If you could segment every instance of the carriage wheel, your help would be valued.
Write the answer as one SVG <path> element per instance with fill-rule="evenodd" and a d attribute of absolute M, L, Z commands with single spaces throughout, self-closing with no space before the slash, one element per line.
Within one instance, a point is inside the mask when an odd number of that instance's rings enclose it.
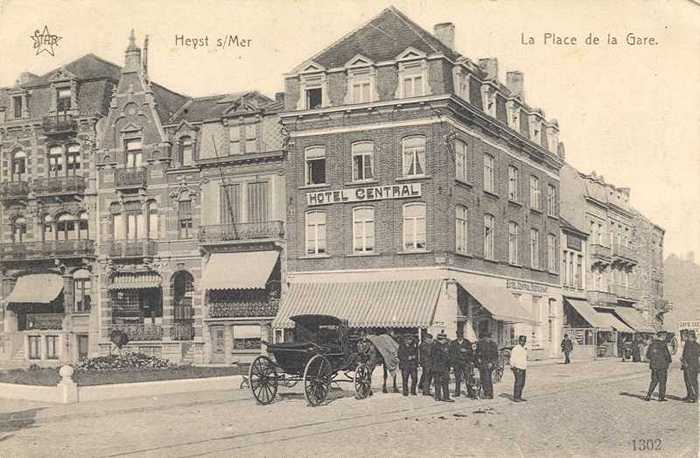
<path fill-rule="evenodd" d="M 333 376 L 331 365 L 327 358 L 322 355 L 315 355 L 307 363 L 304 373 L 304 391 L 305 397 L 309 405 L 316 406 L 322 403 L 326 400 L 330 387 Z"/>
<path fill-rule="evenodd" d="M 353 378 L 354 386 L 357 399 L 364 399 L 369 396 L 369 394 L 371 391 L 371 374 L 368 365 L 364 363 L 360 363 L 355 370 Z"/>
<path fill-rule="evenodd" d="M 276 368 L 273 362 L 267 356 L 258 356 L 250 366 L 248 379 L 251 391 L 256 400 L 259 404 L 266 405 L 271 403 L 274 399 L 276 395 L 278 387 L 278 377 Z"/>

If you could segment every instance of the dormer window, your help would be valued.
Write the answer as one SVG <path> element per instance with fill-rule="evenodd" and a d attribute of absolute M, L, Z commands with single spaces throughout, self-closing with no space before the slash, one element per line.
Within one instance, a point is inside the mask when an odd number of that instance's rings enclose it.
<path fill-rule="evenodd" d="M 557 128 L 554 124 L 550 126 L 547 126 L 547 139 L 549 150 L 553 153 L 557 154 L 559 139 L 559 133 Z"/>
<path fill-rule="evenodd" d="M 415 62 L 399 63 L 399 81 L 396 98 L 407 98 L 423 96 L 430 93 L 427 81 L 427 65 L 424 61 Z"/>
<path fill-rule="evenodd" d="M 541 144 L 541 137 L 542 119 L 535 114 L 531 114 L 530 117 L 529 128 L 530 132 L 530 140 L 537 144 Z"/>
<path fill-rule="evenodd" d="M 323 68 L 315 64 L 311 64 L 306 69 L 299 77 L 300 86 L 299 91 L 300 96 L 297 105 L 297 110 L 308 110 L 321 108 L 329 105 L 327 89 L 327 78 Z"/>
<path fill-rule="evenodd" d="M 488 84 L 484 84 L 481 86 L 482 100 L 482 108 L 484 112 L 493 117 L 497 116 L 496 115 L 496 94 L 495 89 Z"/>
<path fill-rule="evenodd" d="M 71 89 L 67 88 L 62 89 L 57 89 L 57 99 L 56 106 L 58 112 L 67 111 L 71 109 L 71 102 L 72 96 Z"/>
<path fill-rule="evenodd" d="M 323 97 L 322 90 L 319 86 L 318 88 L 308 88 L 306 91 L 306 105 L 307 109 L 314 109 L 322 107 Z"/>
<path fill-rule="evenodd" d="M 143 160 L 142 141 L 139 139 L 130 139 L 125 141 L 126 157 L 126 166 L 130 168 L 142 167 Z"/>
<path fill-rule="evenodd" d="M 511 100 L 507 102 L 508 120 L 508 124 L 510 128 L 519 132 L 520 130 L 520 108 L 517 102 Z"/>
<path fill-rule="evenodd" d="M 179 163 L 183 166 L 188 166 L 192 165 L 193 161 L 193 144 L 191 136 L 185 136 L 180 138 L 179 153 Z"/>
<path fill-rule="evenodd" d="M 470 101 L 470 77 L 468 72 L 463 69 L 459 68 L 455 68 L 453 73 L 454 89 L 456 94 L 466 101 Z"/>

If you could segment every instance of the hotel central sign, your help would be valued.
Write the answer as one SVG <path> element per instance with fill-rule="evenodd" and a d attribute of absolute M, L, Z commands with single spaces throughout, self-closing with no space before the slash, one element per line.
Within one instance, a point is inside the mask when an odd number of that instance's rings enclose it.
<path fill-rule="evenodd" d="M 306 193 L 307 203 L 308 206 L 321 205 L 351 202 L 359 202 L 418 197 L 422 195 L 421 183 L 409 183 L 411 184 L 379 186 L 354 188 L 313 192 Z"/>

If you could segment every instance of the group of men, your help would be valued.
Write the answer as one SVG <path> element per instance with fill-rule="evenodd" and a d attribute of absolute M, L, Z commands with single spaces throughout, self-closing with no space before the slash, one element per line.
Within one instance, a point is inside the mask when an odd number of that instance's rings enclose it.
<path fill-rule="evenodd" d="M 650 401 L 657 386 L 658 386 L 658 401 L 666 401 L 666 385 L 668 374 L 668 368 L 671 363 L 671 355 L 665 340 L 665 333 L 662 331 L 657 333 L 656 337 L 649 346 L 646 355 L 651 371 L 651 379 L 648 391 L 644 399 L 646 401 Z M 686 340 L 681 358 L 681 369 L 684 373 L 684 378 L 687 394 L 683 401 L 694 403 L 698 403 L 698 372 L 700 368 L 700 345 L 696 340 L 696 335 L 694 331 L 690 331 Z"/>
<path fill-rule="evenodd" d="M 462 395 L 462 386 L 464 382 L 468 397 L 475 398 L 476 394 L 472 376 L 473 370 L 478 370 L 480 383 L 484 398 L 493 399 L 492 372 L 498 362 L 498 348 L 488 332 L 482 333 L 478 341 L 472 342 L 464 338 L 463 332 L 458 331 L 455 339 L 450 341 L 444 331 L 438 334 L 436 339 L 429 333 L 423 334 L 423 340 L 419 345 L 415 336 L 408 334 L 400 339 L 398 352 L 399 366 L 402 376 L 403 396 L 411 395 L 417 395 L 416 388 L 419 387 L 423 395 L 430 397 L 432 385 L 435 389 L 434 395 L 435 401 L 454 402 L 450 395 L 450 372 L 454 372 L 455 382 L 454 398 Z M 516 391 L 515 400 L 520 402 L 524 380 L 525 368 L 523 367 L 520 374 L 516 371 Z M 418 367 L 422 368 L 420 380 L 417 380 Z"/>

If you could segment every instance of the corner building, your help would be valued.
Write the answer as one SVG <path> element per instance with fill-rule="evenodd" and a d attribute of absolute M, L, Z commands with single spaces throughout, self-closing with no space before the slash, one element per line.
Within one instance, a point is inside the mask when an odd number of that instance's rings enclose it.
<path fill-rule="evenodd" d="M 534 358 L 558 355 L 562 310 L 559 276 L 559 153 L 558 124 L 525 102 L 522 72 L 508 72 L 506 85 L 499 81 L 497 59 L 481 59 L 476 64 L 454 49 L 454 24 L 437 24 L 432 35 L 392 7 L 301 64 L 285 76 L 285 108 L 280 120 L 290 136 L 287 169 L 287 215 L 288 287 L 273 325 L 276 340 L 287 339 L 294 329 L 289 317 L 299 313 L 328 313 L 347 319 L 354 328 L 402 328 L 410 332 L 445 330 L 452 338 L 462 328 L 469 339 L 489 330 L 502 346 L 513 342 L 518 335 L 527 334 Z"/>

